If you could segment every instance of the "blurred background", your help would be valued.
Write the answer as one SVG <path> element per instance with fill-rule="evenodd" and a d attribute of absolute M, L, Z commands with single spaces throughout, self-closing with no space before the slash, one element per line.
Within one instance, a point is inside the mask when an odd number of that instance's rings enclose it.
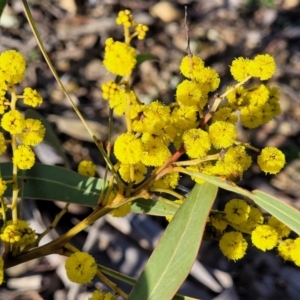
<path fill-rule="evenodd" d="M 64 84 L 78 107 L 100 139 L 106 141 L 108 134 L 108 104 L 102 98 L 99 85 L 114 78 L 102 66 L 104 42 L 109 36 L 122 41 L 122 28 L 116 25 L 115 20 L 118 10 L 131 9 L 137 23 L 143 23 L 149 26 L 147 39 L 133 43 L 140 53 L 153 53 L 159 60 L 145 62 L 134 72 L 132 85 L 139 98 L 145 103 L 158 99 L 168 104 L 174 101 L 175 88 L 182 79 L 178 67 L 181 59 L 186 53 L 186 34 L 184 28 L 184 7 L 187 6 L 192 52 L 205 60 L 206 65 L 216 69 L 221 78 L 221 84 L 217 92 L 222 93 L 228 85 L 235 84 L 229 72 L 229 66 L 234 58 L 241 56 L 253 58 L 256 54 L 267 53 L 273 55 L 277 64 L 276 75 L 269 81 L 268 86 L 276 86 L 280 89 L 282 114 L 267 124 L 252 131 L 239 127 L 239 140 L 250 142 L 254 147 L 274 146 L 279 148 L 285 153 L 287 161 L 286 167 L 278 176 L 265 176 L 255 164 L 246 173 L 240 185 L 248 189 L 260 189 L 282 199 L 300 210 L 300 134 L 300 0 L 216 0 L 182 1 L 110 0 L 68 0 L 46 1 L 29 0 L 33 16 L 47 51 Z M 284 263 L 274 250 L 264 253 L 250 246 L 243 260 L 235 262 L 228 261 L 221 253 L 215 241 L 203 242 L 196 263 L 179 293 L 205 300 L 237 300 L 300 299 L 300 270 L 291 263 Z M 9 1 L 0 21 L 0 52 L 10 49 L 20 50 L 27 59 L 27 75 L 19 90 L 27 86 L 37 89 L 44 98 L 44 102 L 37 110 L 51 123 L 61 142 L 73 169 L 84 159 L 92 159 L 97 166 L 99 177 L 103 176 L 105 166 L 103 159 L 52 76 L 40 52 L 24 15 L 21 1 Z M 108 216 L 94 223 L 87 231 L 80 234 L 72 241 L 75 246 L 91 253 L 102 264 L 134 277 L 138 276 L 167 224 L 163 218 L 129 214 L 126 218 L 119 219 Z M 0 300 L 50 299 L 87 300 L 94 287 L 107 289 L 97 280 L 88 285 L 81 286 L 70 283 L 65 274 L 63 257 L 52 255 L 7 270 L 5 283 L 0 287 Z M 63 205 L 59 203 L 25 200 L 25 215 L 37 232 L 43 231 L 52 221 Z M 90 213 L 91 209 L 73 205 L 54 231 L 42 240 L 45 243 L 63 233 Z M 36 147 L 37 158 L 45 164 L 62 165 L 62 159 L 46 144 Z M 223 210 L 225 202 L 234 196 L 220 190 L 215 206 Z M 113 137 L 126 129 L 122 118 L 115 117 L 114 122 Z M 126 292 L 130 292 L 130 286 L 119 284 Z M 185 186 L 192 188 L 189 182 L 182 181 Z M 1 157 L 3 162 L 10 157 Z"/>

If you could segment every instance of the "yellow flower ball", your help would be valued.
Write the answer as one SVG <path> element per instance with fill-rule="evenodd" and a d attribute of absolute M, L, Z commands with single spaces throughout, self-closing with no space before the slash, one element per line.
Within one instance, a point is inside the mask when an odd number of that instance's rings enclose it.
<path fill-rule="evenodd" d="M 248 219 L 250 211 L 250 207 L 247 203 L 246 201 L 239 199 L 232 199 L 227 203 L 226 203 L 224 211 L 226 213 L 226 217 L 228 221 L 232 222 L 234 224 L 239 224 L 246 221 Z"/>
<path fill-rule="evenodd" d="M 276 174 L 284 167 L 285 163 L 285 157 L 283 153 L 278 149 L 274 147 L 267 147 L 263 149 L 257 159 L 257 162 L 262 171 L 266 172 L 264 173 Z"/>
<path fill-rule="evenodd" d="M 6 151 L 7 147 L 5 138 L 3 133 L 1 131 L 0 133 L 0 155 L 1 155 Z"/>
<path fill-rule="evenodd" d="M 300 237 L 299 237 L 295 239 L 291 250 L 290 251 L 291 260 L 298 266 L 300 266 Z"/>
<path fill-rule="evenodd" d="M 12 134 L 20 133 L 25 127 L 25 120 L 23 116 L 19 111 L 15 110 L 11 110 L 3 115 L 1 122 L 1 124 L 2 128 Z"/>
<path fill-rule="evenodd" d="M 137 63 L 136 58 L 136 53 L 134 48 L 130 46 L 125 43 L 117 41 L 115 42 L 110 38 L 106 43 L 104 58 L 103 63 L 106 69 L 110 72 L 116 75 L 123 76 L 131 73 Z"/>
<path fill-rule="evenodd" d="M 240 259 L 245 255 L 248 244 L 241 233 L 239 232 L 226 232 L 221 238 L 219 244 L 219 246 L 222 252 L 227 258 L 235 261 L 236 260 Z"/>
<path fill-rule="evenodd" d="M 65 267 L 68 278 L 73 282 L 80 284 L 84 284 L 88 283 L 93 279 L 97 272 L 97 265 L 95 259 L 89 254 L 85 252 L 76 252 L 67 258 L 67 259 L 65 263 Z"/>
<path fill-rule="evenodd" d="M 278 241 L 278 235 L 276 230 L 272 227 L 268 225 L 259 225 L 252 231 L 251 238 L 252 242 L 254 246 L 263 251 L 270 250 L 274 248 L 277 245 Z"/>
<path fill-rule="evenodd" d="M 185 131 L 182 137 L 182 138 L 187 155 L 191 158 L 201 158 L 207 155 L 207 153 L 210 149 L 211 148 L 211 144 L 208 133 L 205 131 L 201 129 L 191 129 L 186 131 Z"/>
<path fill-rule="evenodd" d="M 46 129 L 40 120 L 30 118 L 25 120 L 25 127 L 22 132 L 17 134 L 18 139 L 22 142 L 22 144 L 30 146 L 35 146 L 39 144 L 43 141 Z"/>
<path fill-rule="evenodd" d="M 291 250 L 295 248 L 294 241 L 293 239 L 287 239 L 279 241 L 277 249 L 278 250 L 278 254 L 286 261 L 287 260 L 292 260 L 291 255 Z"/>
<path fill-rule="evenodd" d="M 142 141 L 138 138 L 135 137 L 134 134 L 130 133 L 126 133 L 119 135 L 115 142 L 114 147 L 114 153 L 118 160 L 123 163 L 126 164 L 136 164 L 141 160 L 141 156 L 143 151 L 143 146 Z"/>
<path fill-rule="evenodd" d="M 78 166 L 78 172 L 79 174 L 91 177 L 95 176 L 97 170 L 96 165 L 94 165 L 92 161 L 84 160 L 80 162 Z"/>
<path fill-rule="evenodd" d="M 241 57 L 234 59 L 231 66 L 230 67 L 230 71 L 235 80 L 239 82 L 243 81 L 245 79 L 250 76 L 249 70 L 251 61 L 249 59 Z"/>
<path fill-rule="evenodd" d="M 260 78 L 260 80 L 265 80 L 269 79 L 274 75 L 276 68 L 276 64 L 274 59 L 271 55 L 267 54 L 263 54 L 265 55 L 257 55 L 254 59 L 254 60 L 250 62 L 249 72 L 251 76 Z"/>
<path fill-rule="evenodd" d="M 200 58 L 196 56 L 191 56 L 193 57 L 188 56 L 184 56 L 182 59 L 180 66 L 180 70 L 183 75 L 187 78 L 194 79 L 197 74 L 203 69 L 204 69 L 204 61 Z"/>
<path fill-rule="evenodd" d="M 221 148 L 227 148 L 231 146 L 235 141 L 237 137 L 237 131 L 235 125 L 231 123 L 227 122 L 219 121 L 215 121 L 209 128 L 209 137 L 214 147 L 218 149 Z"/>
<path fill-rule="evenodd" d="M 3 79 L 11 85 L 13 85 L 21 82 L 23 79 L 25 75 L 26 62 L 24 56 L 19 52 L 15 50 L 8 50 L 6 51 L 1 53 L 0 56 L 0 68 L 2 75 Z"/>
<path fill-rule="evenodd" d="M 23 95 L 24 99 L 23 97 L 24 104 L 28 105 L 29 106 L 35 107 L 40 105 L 41 103 L 42 105 L 43 100 L 42 96 L 35 90 L 31 88 L 28 87 L 24 89 Z"/>
<path fill-rule="evenodd" d="M 35 162 L 35 155 L 31 148 L 29 146 L 23 145 L 21 145 L 17 147 L 13 154 L 13 163 L 16 164 L 19 169 L 24 170 L 32 168 Z"/>
<path fill-rule="evenodd" d="M 113 294 L 109 293 L 111 292 L 105 293 L 99 290 L 95 290 L 92 294 L 91 297 L 88 298 L 88 300 L 113 300 L 114 298 Z"/>

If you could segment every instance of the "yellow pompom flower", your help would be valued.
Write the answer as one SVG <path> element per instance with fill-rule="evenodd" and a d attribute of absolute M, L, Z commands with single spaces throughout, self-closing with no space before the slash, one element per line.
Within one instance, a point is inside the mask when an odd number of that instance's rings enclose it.
<path fill-rule="evenodd" d="M 119 171 L 121 178 L 126 182 L 131 182 L 130 173 L 130 168 L 133 167 L 134 175 L 134 184 L 137 184 L 143 181 L 145 178 L 147 172 L 147 168 L 146 167 L 143 163 L 140 162 L 134 165 L 125 164 L 121 163 L 121 165 L 118 171 Z"/>
<path fill-rule="evenodd" d="M 44 126 L 40 120 L 30 118 L 25 120 L 25 127 L 22 132 L 17 134 L 18 139 L 22 142 L 22 144 L 30 146 L 35 146 L 42 142 L 44 138 L 45 132 L 46 131 Z"/>
<path fill-rule="evenodd" d="M 201 129 L 191 129 L 186 131 L 185 131 L 182 137 L 186 151 L 187 155 L 191 158 L 201 158 L 207 155 L 207 152 L 210 150 L 211 146 L 211 141 L 210 141 L 208 133 Z"/>
<path fill-rule="evenodd" d="M 298 266 L 300 266 L 300 237 L 299 237 L 294 240 L 293 246 L 290 253 L 291 255 L 291 260 Z"/>
<path fill-rule="evenodd" d="M 94 165 L 92 161 L 86 160 L 84 160 L 80 162 L 78 166 L 78 172 L 79 174 L 91 177 L 95 176 L 97 170 L 96 165 Z"/>
<path fill-rule="evenodd" d="M 213 227 L 222 232 L 225 230 L 228 224 L 229 223 L 225 221 L 224 217 L 219 214 L 212 214 L 210 217 L 210 221 Z"/>
<path fill-rule="evenodd" d="M 2 74 L 2 78 L 10 85 L 13 85 L 21 82 L 23 79 L 25 75 L 26 62 L 24 56 L 19 52 L 15 50 L 9 50 L 2 52 L 0 55 L 0 69 Z"/>
<path fill-rule="evenodd" d="M 284 167 L 285 163 L 285 157 L 283 153 L 278 149 L 274 147 L 267 147 L 263 149 L 257 159 L 257 162 L 262 171 L 266 173 L 275 174 L 277 173 Z"/>
<path fill-rule="evenodd" d="M 234 59 L 231 66 L 230 67 L 230 71 L 233 77 L 236 81 L 240 82 L 247 78 L 250 74 L 249 70 L 251 61 L 249 59 L 241 57 Z"/>
<path fill-rule="evenodd" d="M 274 74 L 276 69 L 276 64 L 273 57 L 272 56 L 268 54 L 263 54 L 265 55 L 258 55 L 250 62 L 249 71 L 250 75 L 254 77 L 259 77 L 261 81 L 262 80 L 266 80 L 271 78 Z"/>
<path fill-rule="evenodd" d="M 201 109 L 202 110 L 207 103 L 207 98 L 202 97 L 202 95 L 200 85 L 193 81 L 185 80 L 184 80 L 177 86 L 176 93 L 176 100 L 180 105 L 189 106 L 198 105 L 199 109 Z"/>
<path fill-rule="evenodd" d="M 228 86 L 226 90 L 226 91 L 233 90 L 226 95 L 228 102 L 233 109 L 239 109 L 239 108 L 248 104 L 247 91 L 243 86 L 239 86 L 239 87 L 233 89 L 233 87 L 229 86 Z"/>
<path fill-rule="evenodd" d="M 107 38 L 106 43 L 103 64 L 108 71 L 116 75 L 123 76 L 131 73 L 134 68 L 136 64 L 136 54 L 135 49 L 125 43 L 117 41 L 116 42 L 111 38 Z"/>
<path fill-rule="evenodd" d="M 130 105 L 130 115 L 131 119 L 132 119 L 136 118 L 142 109 L 142 105 L 141 105 L 137 102 L 137 98 L 135 94 L 132 90 L 128 91 L 124 89 L 118 89 L 112 96 L 109 100 L 109 106 L 114 109 L 114 113 L 118 115 L 125 115 L 127 105 Z"/>
<path fill-rule="evenodd" d="M 23 95 L 24 99 L 23 97 L 24 104 L 28 105 L 29 106 L 36 107 L 42 104 L 43 100 L 42 96 L 35 90 L 29 87 L 28 87 L 24 89 Z"/>
<path fill-rule="evenodd" d="M 25 220 L 18 220 L 18 225 L 21 236 L 19 243 L 18 241 L 18 246 L 23 247 L 24 247 L 33 243 L 34 243 L 37 238 L 37 236 L 35 232 L 29 225 Z M 9 220 L 8 225 L 9 223 L 9 222 L 13 222 Z"/>
<path fill-rule="evenodd" d="M 274 248 L 277 244 L 278 242 L 278 235 L 276 230 L 272 227 L 268 225 L 259 225 L 252 231 L 251 235 L 251 239 L 254 246 L 263 251 L 270 250 Z"/>
<path fill-rule="evenodd" d="M 244 172 L 245 171 L 251 166 L 252 161 L 251 157 L 247 154 L 246 150 L 247 149 L 243 146 L 238 145 L 240 146 L 230 147 L 228 150 L 225 154 L 224 159 L 225 163 L 231 163 L 235 162 L 240 164 L 243 168 Z"/>
<path fill-rule="evenodd" d="M 196 56 L 188 57 L 190 56 L 184 56 L 182 59 L 180 66 L 180 70 L 183 75 L 187 78 L 194 79 L 196 75 L 198 75 L 201 70 L 204 69 L 204 61 L 200 58 Z"/>
<path fill-rule="evenodd" d="M 173 124 L 178 130 L 182 131 L 194 128 L 198 127 L 197 126 L 197 117 L 196 110 L 194 107 L 186 106 L 181 106 L 179 107 L 175 107 L 172 112 L 171 115 L 171 119 Z"/>
<path fill-rule="evenodd" d="M 203 89 L 207 92 L 211 92 L 216 90 L 219 86 L 220 82 L 220 78 L 218 73 L 214 70 L 209 67 L 205 67 L 199 72 L 195 74 L 195 81 L 201 84 Z"/>
<path fill-rule="evenodd" d="M 114 147 L 114 153 L 117 159 L 121 162 L 125 164 L 136 164 L 141 160 L 141 156 L 143 151 L 143 145 L 142 141 L 134 136 L 134 134 L 130 133 L 125 133 L 118 136 L 118 137 L 115 142 Z"/>
<path fill-rule="evenodd" d="M 237 131 L 235 126 L 231 123 L 220 121 L 215 121 L 209 128 L 209 137 L 214 147 L 218 149 L 219 148 L 227 148 L 231 146 L 235 141 L 237 137 Z"/>
<path fill-rule="evenodd" d="M 128 28 L 134 26 L 135 22 L 130 10 L 126 10 L 128 9 L 120 11 L 119 10 L 118 17 L 116 19 L 116 23 L 119 25 L 123 25 L 123 26 Z"/>
<path fill-rule="evenodd" d="M 0 95 L 0 115 L 4 114 L 4 112 L 8 109 L 9 105 L 9 100 L 3 96 Z"/>
<path fill-rule="evenodd" d="M 4 78 L 5 76 L 3 71 L 0 67 L 0 99 L 3 99 L 5 95 L 9 88 L 8 84 L 6 83 Z M 8 102 L 10 101 L 8 100 L 7 100 Z"/>
<path fill-rule="evenodd" d="M 283 223 L 277 219 L 273 216 L 271 216 L 268 220 L 268 225 L 272 226 L 277 232 L 278 234 L 278 238 L 288 237 L 291 231 L 289 227 L 288 227 Z"/>
<path fill-rule="evenodd" d="M 118 84 L 112 81 L 110 81 L 103 84 L 102 84 L 101 88 L 103 92 L 102 97 L 106 100 L 110 99 L 115 96 L 115 95 L 119 88 Z"/>
<path fill-rule="evenodd" d="M 248 219 L 250 211 L 250 207 L 246 202 L 246 201 L 239 199 L 233 199 L 226 203 L 224 211 L 226 215 L 227 220 L 233 223 L 234 224 L 239 224 L 246 221 Z"/>
<path fill-rule="evenodd" d="M 143 151 L 141 159 L 142 163 L 146 165 L 147 166 L 151 166 L 158 167 L 162 165 L 171 157 L 171 153 L 169 149 L 165 143 L 158 137 L 154 137 L 147 134 L 146 134 L 142 136 L 143 144 Z"/>
<path fill-rule="evenodd" d="M 263 223 L 264 219 L 262 214 L 260 210 L 258 208 L 251 206 L 248 218 L 245 222 L 243 222 L 235 226 L 236 230 L 238 227 L 239 231 L 241 231 L 247 233 L 251 233 L 255 228 L 257 226 Z"/>
<path fill-rule="evenodd" d="M 0 179 L 0 196 L 2 196 L 5 192 L 7 188 L 6 181 L 4 181 L 1 177 Z"/>
<path fill-rule="evenodd" d="M 8 243 L 15 243 L 20 241 L 21 237 L 21 233 L 19 230 L 19 229 L 18 225 L 12 224 L 11 225 L 7 225 L 4 229 L 0 235 L 1 240 Z"/>
<path fill-rule="evenodd" d="M 2 132 L 0 132 L 0 155 L 1 155 L 6 151 L 7 147 L 5 138 Z"/>
<path fill-rule="evenodd" d="M 171 125 L 170 114 L 170 108 L 157 100 L 143 107 L 143 114 L 139 119 L 134 121 L 132 126 L 133 130 L 137 132 L 144 133 L 143 138 L 144 143 L 148 136 L 151 138 L 151 135 L 159 136 L 164 137 L 173 130 L 167 131 L 172 128 L 169 126 Z M 177 133 L 176 132 L 172 134 L 174 135 Z M 169 137 L 173 135 L 171 134 L 170 133 Z M 147 133 L 147 136 L 144 134 Z"/>
<path fill-rule="evenodd" d="M 219 244 L 219 246 L 222 252 L 227 258 L 235 261 L 242 258 L 245 255 L 248 244 L 241 233 L 239 232 L 226 232 L 221 238 Z"/>
<path fill-rule="evenodd" d="M 172 172 L 174 173 L 169 173 L 160 178 L 153 183 L 152 187 L 155 188 L 171 189 L 175 189 L 178 184 L 179 180 L 180 177 L 178 172 Z"/>
<path fill-rule="evenodd" d="M 225 160 L 220 160 L 216 162 L 216 163 L 211 169 L 211 175 L 216 176 L 224 177 L 228 180 L 233 182 L 237 182 L 242 179 L 243 171 L 244 171 L 242 166 L 238 163 L 234 162 L 229 163 L 224 161 Z"/>
<path fill-rule="evenodd" d="M 89 254 L 85 252 L 76 252 L 69 256 L 66 260 L 65 265 L 66 273 L 70 281 L 80 284 L 84 284 L 88 283 L 93 279 L 97 272 L 97 265 L 94 258 Z"/>
<path fill-rule="evenodd" d="M 18 232 L 17 237 L 18 235 L 17 241 L 15 241 L 17 246 L 22 247 L 24 247 L 33 243 L 34 243 L 37 237 L 37 236 L 34 230 L 33 231 L 27 222 L 28 221 L 18 219 L 17 221 L 17 225 L 13 224 L 13 221 L 11 220 L 10 219 L 7 223 L 7 227 L 17 226 L 16 227 Z"/>
<path fill-rule="evenodd" d="M 113 300 L 114 298 L 113 294 L 112 294 L 109 292 L 105 293 L 99 290 L 95 290 L 92 294 L 91 297 L 88 298 L 88 300 Z"/>
<path fill-rule="evenodd" d="M 219 108 L 215 113 L 213 117 L 213 120 L 214 122 L 219 121 L 228 122 L 234 124 L 238 121 L 238 117 L 236 113 L 234 113 L 232 109 L 229 107 L 222 107 L 224 108 Z"/>
<path fill-rule="evenodd" d="M 249 105 L 250 106 L 242 107 L 240 110 L 241 114 L 240 116 L 240 120 L 243 126 L 249 128 L 255 128 L 263 124 L 263 114 L 260 107 Z"/>
<path fill-rule="evenodd" d="M 255 86 L 254 86 L 248 89 L 247 97 L 249 101 L 250 105 L 257 106 L 263 106 L 268 101 L 270 92 L 269 93 L 269 89 L 263 84 Z"/>
<path fill-rule="evenodd" d="M 137 37 L 139 40 L 143 40 L 145 38 L 146 34 L 146 32 L 149 30 L 148 26 L 142 24 L 138 24 L 135 29 L 135 33 L 137 33 Z"/>
<path fill-rule="evenodd" d="M 19 111 L 15 110 L 11 110 L 3 115 L 1 122 L 1 124 L 2 128 L 12 134 L 15 134 L 21 132 L 25 127 L 25 120 L 23 116 Z"/>
<path fill-rule="evenodd" d="M 293 239 L 287 239 L 279 241 L 277 248 L 278 252 L 278 253 L 285 261 L 290 260 L 292 260 L 291 255 L 291 250 L 295 248 L 294 241 Z"/>
<path fill-rule="evenodd" d="M 35 155 L 31 148 L 29 146 L 23 145 L 21 145 L 17 147 L 13 154 L 13 163 L 16 164 L 19 169 L 24 170 L 32 168 L 35 162 Z"/>

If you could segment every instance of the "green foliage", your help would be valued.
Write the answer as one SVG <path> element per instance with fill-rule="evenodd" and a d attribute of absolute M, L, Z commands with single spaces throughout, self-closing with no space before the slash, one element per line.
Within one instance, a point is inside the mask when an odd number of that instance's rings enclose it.
<path fill-rule="evenodd" d="M 202 185 L 196 185 L 186 200 L 182 205 L 165 231 L 133 289 L 128 299 L 132 300 L 137 299 L 150 299 L 154 300 L 159 299 L 171 299 L 180 287 L 182 283 L 188 275 L 198 253 L 205 226 L 205 221 L 207 217 L 215 199 L 217 192 L 217 187 L 208 183 Z"/>
<path fill-rule="evenodd" d="M 0 0 L 0 20 L 2 15 L 2 14 L 5 7 L 7 3 L 7 0 Z"/>

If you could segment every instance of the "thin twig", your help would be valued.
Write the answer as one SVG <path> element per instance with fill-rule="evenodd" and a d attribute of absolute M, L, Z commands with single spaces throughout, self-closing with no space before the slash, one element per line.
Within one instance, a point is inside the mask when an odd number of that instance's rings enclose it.
<path fill-rule="evenodd" d="M 187 45 L 186 50 L 188 54 L 189 57 L 191 58 L 193 55 L 190 48 L 190 43 L 189 28 L 187 22 L 187 6 L 185 6 L 185 14 L 184 23 L 184 27 L 186 34 Z"/>

